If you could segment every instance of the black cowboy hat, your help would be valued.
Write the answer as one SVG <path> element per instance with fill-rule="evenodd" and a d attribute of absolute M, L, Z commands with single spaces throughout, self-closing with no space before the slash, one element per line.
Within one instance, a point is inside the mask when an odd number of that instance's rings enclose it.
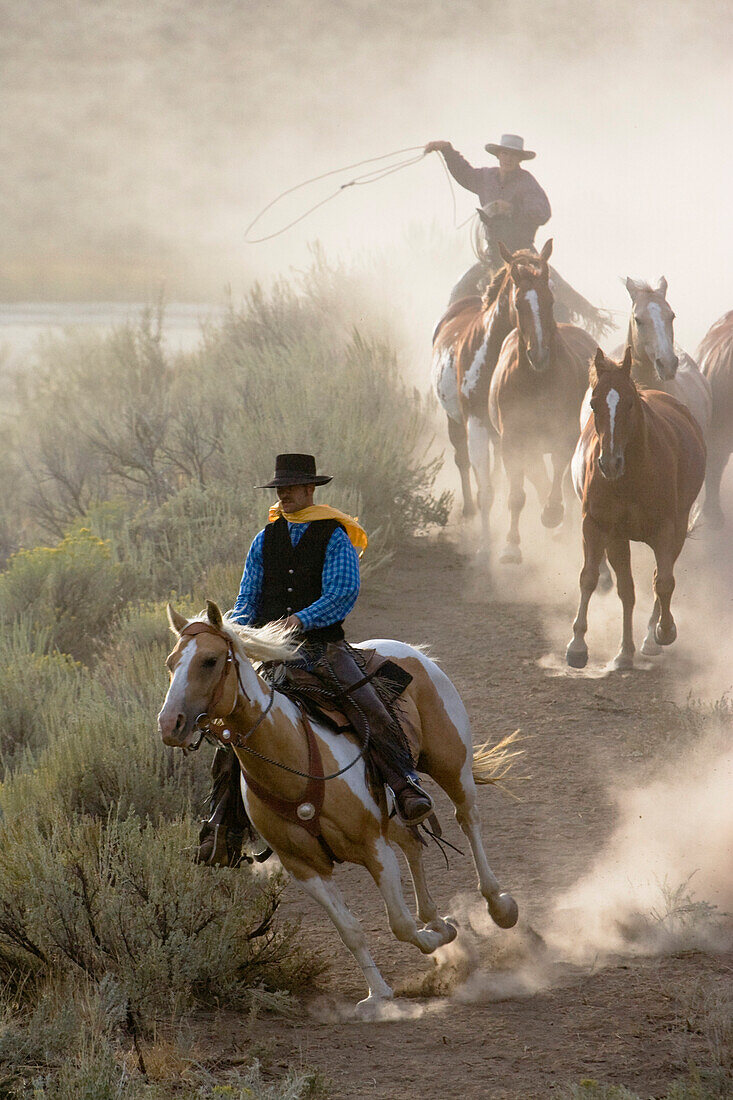
<path fill-rule="evenodd" d="M 520 160 L 533 159 L 537 154 L 533 151 L 524 149 L 524 140 L 521 136 L 512 134 L 503 134 L 501 140 L 498 144 L 490 143 L 485 145 L 486 151 L 496 156 L 501 151 L 508 151 L 519 154 Z"/>
<path fill-rule="evenodd" d="M 318 485 L 323 485 L 333 480 L 331 476 L 317 475 L 315 459 L 312 454 L 280 454 L 276 456 L 276 463 L 275 474 L 272 480 L 264 485 L 255 486 L 255 488 L 275 488 L 283 486 L 311 484 Z"/>

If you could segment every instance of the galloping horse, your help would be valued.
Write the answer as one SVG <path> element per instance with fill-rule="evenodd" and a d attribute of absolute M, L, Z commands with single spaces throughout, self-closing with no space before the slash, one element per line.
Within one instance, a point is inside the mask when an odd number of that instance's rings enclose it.
<path fill-rule="evenodd" d="M 724 519 L 720 503 L 720 486 L 723 473 L 733 448 L 733 311 L 728 311 L 709 330 L 704 337 L 697 352 L 700 368 L 710 384 L 713 398 L 713 416 L 708 441 L 708 463 L 706 476 L 703 514 L 714 528 L 722 527 Z"/>
<path fill-rule="evenodd" d="M 502 456 L 509 483 L 510 527 L 506 546 L 500 557 L 502 563 L 521 563 L 519 518 L 526 499 L 523 486 L 525 471 L 545 503 L 541 520 L 546 527 L 556 527 L 563 519 L 562 480 L 578 438 L 578 415 L 587 381 L 587 364 L 597 345 L 589 334 L 573 325 L 557 323 L 554 319 L 547 261 L 552 251 L 552 239 L 531 262 L 508 264 L 512 286 L 512 306 L 517 318 L 517 326 L 504 341 L 489 389 L 489 411 L 491 422 L 500 436 Z M 551 454 L 553 477 L 550 482 L 544 463 L 544 454 Z"/>
<path fill-rule="evenodd" d="M 291 640 L 293 634 L 274 624 L 260 629 L 236 627 L 222 618 L 219 608 L 209 601 L 205 617 L 189 621 L 169 607 L 169 622 L 178 642 L 167 660 L 171 681 L 158 721 L 164 744 L 185 749 L 199 746 L 203 726 L 234 748 L 243 768 L 242 795 L 250 819 L 297 883 L 325 909 L 364 973 L 370 993 L 360 1005 L 370 1008 L 393 995 L 371 957 L 363 931 L 333 881 L 334 860 L 357 863 L 368 868 L 383 897 L 393 935 L 429 954 L 456 937 L 456 927 L 441 917 L 427 887 L 422 861 L 422 842 L 417 833 L 389 816 L 384 789 L 375 794 L 369 785 L 363 760 L 353 738 L 305 717 L 295 703 L 267 683 L 253 668 L 252 661 L 287 661 L 296 658 L 298 647 Z M 502 928 L 512 927 L 519 917 L 516 902 L 500 886 L 489 866 L 482 842 L 475 784 L 495 782 L 506 765 L 506 740 L 492 749 L 473 750 L 468 717 L 456 689 L 444 673 L 419 650 L 398 641 L 379 640 L 362 644 L 388 657 L 413 677 L 400 701 L 402 711 L 414 731 L 419 749 L 418 768 L 433 777 L 454 803 L 456 818 L 471 847 L 481 890 L 493 920 Z M 420 927 L 404 902 L 395 847 L 404 851 L 414 884 Z"/>
<path fill-rule="evenodd" d="M 618 592 L 623 608 L 623 631 L 620 651 L 613 662 L 616 669 L 632 669 L 634 651 L 632 621 L 635 598 L 630 559 L 629 541 L 644 542 L 652 548 L 656 559 L 654 582 L 655 601 L 641 653 L 657 654 L 660 646 L 672 644 L 678 633 L 669 607 L 675 584 L 673 570 L 687 535 L 690 511 L 704 480 L 706 451 L 700 426 L 688 409 L 674 398 L 657 390 L 638 390 L 631 376 L 631 351 L 628 347 L 622 365 L 607 359 L 599 348 L 591 374 L 592 416 L 583 429 L 572 463 L 574 483 L 582 498 L 584 563 L 580 576 L 580 603 L 566 655 L 567 663 L 574 668 L 585 667 L 589 655 L 585 641 L 588 602 L 597 584 L 604 551 L 616 575 Z"/>
<path fill-rule="evenodd" d="M 484 295 L 464 298 L 451 305 L 438 323 L 433 336 L 432 382 L 437 399 L 447 415 L 449 435 L 461 479 L 464 517 L 474 515 L 470 473 L 472 468 L 477 486 L 484 544 L 488 541 L 490 509 L 493 501 L 490 444 L 499 442 L 488 417 L 488 397 L 490 382 L 504 340 L 517 322 L 512 305 L 511 265 L 537 264 L 537 255 L 529 250 L 521 250 L 513 254 L 500 245 L 504 266 L 496 273 Z"/>
<path fill-rule="evenodd" d="M 674 313 L 666 299 L 668 284 L 663 276 L 656 286 L 627 277 L 625 284 L 631 298 L 632 308 L 625 345 L 615 351 L 615 355 L 622 356 L 627 346 L 631 348 L 633 380 L 643 387 L 668 393 L 690 409 L 706 437 L 711 425 L 713 404 L 710 384 L 695 362 L 686 352 L 676 347 L 674 339 Z M 590 389 L 585 397 L 581 414 L 581 428 L 590 416 Z"/>

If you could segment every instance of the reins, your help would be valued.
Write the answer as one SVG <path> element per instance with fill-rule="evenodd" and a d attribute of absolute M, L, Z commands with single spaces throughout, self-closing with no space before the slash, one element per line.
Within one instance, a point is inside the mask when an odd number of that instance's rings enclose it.
<path fill-rule="evenodd" d="M 299 770 L 271 758 L 250 747 L 246 742 L 265 720 L 274 703 L 276 688 L 272 683 L 268 701 L 262 712 L 251 728 L 244 735 L 234 734 L 224 726 L 220 733 L 210 727 L 212 722 L 225 722 L 237 707 L 237 697 L 231 711 L 222 719 L 208 718 L 208 710 L 198 715 L 193 726 L 202 733 L 197 742 L 186 748 L 184 752 L 197 751 L 204 738 L 244 751 L 268 764 L 305 779 L 327 781 L 341 776 L 363 759 L 369 744 L 369 725 L 366 721 L 367 735 L 358 755 L 342 768 L 328 775 L 317 775 Z M 232 664 L 236 673 L 238 686 L 247 701 L 251 701 L 243 685 L 232 639 L 223 631 L 211 624 L 200 620 L 189 624 L 181 630 L 180 636 L 193 637 L 201 633 L 208 633 L 220 638 L 227 644 L 227 657 L 219 680 L 213 692 L 209 710 L 217 705 Z M 309 720 L 301 711 L 301 716 L 304 723 Z"/>

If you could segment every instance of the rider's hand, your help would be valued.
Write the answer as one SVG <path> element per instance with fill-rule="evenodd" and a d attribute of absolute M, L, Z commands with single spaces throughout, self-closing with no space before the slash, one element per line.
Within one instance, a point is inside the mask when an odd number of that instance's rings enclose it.
<path fill-rule="evenodd" d="M 424 148 L 424 153 L 428 154 L 432 152 L 438 152 L 443 153 L 452 149 L 452 146 L 450 142 L 441 140 L 433 141 L 426 144 Z"/>
<path fill-rule="evenodd" d="M 290 615 L 284 620 L 283 624 L 285 628 L 300 631 L 302 630 L 302 624 L 296 615 Z"/>

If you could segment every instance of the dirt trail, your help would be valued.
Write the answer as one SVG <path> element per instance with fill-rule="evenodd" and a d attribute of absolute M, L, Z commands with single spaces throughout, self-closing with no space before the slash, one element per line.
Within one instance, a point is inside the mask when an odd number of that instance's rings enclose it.
<path fill-rule="evenodd" d="M 480 790 L 484 840 L 493 870 L 520 903 L 520 923 L 511 933 L 481 926 L 478 936 L 470 931 L 471 916 L 481 909 L 471 859 L 450 853 L 449 869 L 436 849 L 426 853 L 429 880 L 442 912 L 456 914 L 466 931 L 438 962 L 392 939 L 377 890 L 360 868 L 340 867 L 338 875 L 345 897 L 361 919 L 379 966 L 398 994 L 401 1020 L 368 1024 L 348 1020 L 349 1010 L 364 993 L 361 975 L 328 920 L 292 886 L 287 891 L 285 915 L 302 917 L 301 935 L 333 961 L 296 1022 L 264 1017 L 254 1024 L 250 1038 L 264 1047 L 267 1065 L 276 1071 L 288 1065 L 320 1067 L 333 1083 L 333 1096 L 411 1100 L 453 1097 L 525 1098 L 551 1096 L 554 1090 L 588 1077 L 628 1086 L 646 1097 L 663 1092 L 672 1078 L 685 1074 L 688 1058 L 705 1060 L 703 1037 L 679 1028 L 677 993 L 702 979 L 718 982 L 733 958 L 694 950 L 658 957 L 614 957 L 602 967 L 562 965 L 544 955 L 532 930 L 545 928 L 553 900 L 587 871 L 618 823 L 608 780 L 626 776 L 633 786 L 652 773 L 656 760 L 680 746 L 680 716 L 671 696 L 670 665 L 606 677 L 562 675 L 556 638 L 547 638 L 545 623 L 562 620 L 568 637 L 574 597 L 567 583 L 542 615 L 534 604 L 510 598 L 518 583 L 532 591 L 532 562 L 520 583 L 476 572 L 448 536 L 417 539 L 388 572 L 367 584 L 349 626 L 352 639 L 385 636 L 426 643 L 456 684 L 471 715 L 475 742 L 497 739 L 519 727 L 526 736 L 526 758 L 519 768 L 531 776 L 518 803 L 489 787 Z M 446 838 L 466 850 L 447 800 L 439 792 L 437 802 Z"/>

